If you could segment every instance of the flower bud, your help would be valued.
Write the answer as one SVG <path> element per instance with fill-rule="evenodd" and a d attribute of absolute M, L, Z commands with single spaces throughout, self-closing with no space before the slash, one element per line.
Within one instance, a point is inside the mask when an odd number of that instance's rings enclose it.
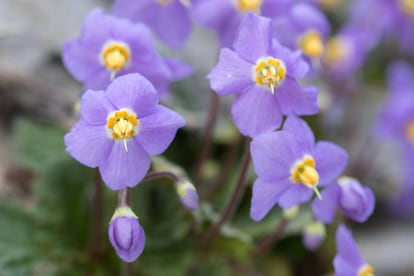
<path fill-rule="evenodd" d="M 345 214 L 350 218 L 358 222 L 365 222 L 372 213 L 374 209 L 375 202 L 375 198 L 372 191 L 368 187 L 364 187 L 355 179 L 348 177 L 341 177 L 338 181 L 340 188 L 340 192 L 338 204 Z"/>
<path fill-rule="evenodd" d="M 181 204 L 187 209 L 191 211 L 194 211 L 198 209 L 198 195 L 196 190 L 192 183 L 184 179 L 180 179 L 176 184 L 176 190 L 180 200 Z"/>
<path fill-rule="evenodd" d="M 132 262 L 136 260 L 141 254 L 144 248 L 145 242 L 145 234 L 143 229 L 139 223 L 137 217 L 131 209 L 127 206 L 123 206 L 116 209 L 116 210 L 111 220 L 108 231 L 109 239 L 117 254 L 123 261 L 128 262 Z"/>
<path fill-rule="evenodd" d="M 312 222 L 306 226 L 304 230 L 303 243 L 305 247 L 309 250 L 313 251 L 316 250 L 325 238 L 326 234 L 325 227 L 323 223 L 319 222 Z"/>

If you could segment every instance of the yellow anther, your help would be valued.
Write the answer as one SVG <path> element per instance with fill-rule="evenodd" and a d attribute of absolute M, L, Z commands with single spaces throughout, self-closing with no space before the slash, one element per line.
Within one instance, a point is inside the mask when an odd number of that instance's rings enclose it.
<path fill-rule="evenodd" d="M 414 0 L 400 0 L 400 6 L 403 12 L 407 14 L 407 15 L 414 16 Z"/>
<path fill-rule="evenodd" d="M 112 72 L 115 72 L 121 70 L 127 66 L 130 60 L 131 54 L 128 45 L 122 42 L 110 41 L 104 45 L 102 49 L 100 57 L 102 63 L 106 68 Z"/>
<path fill-rule="evenodd" d="M 310 166 L 306 165 L 302 167 L 299 170 L 298 178 L 300 182 L 309 187 L 313 187 L 312 188 L 318 184 L 319 182 L 319 175 L 315 168 L 314 168 Z"/>
<path fill-rule="evenodd" d="M 332 66 L 339 64 L 346 59 L 349 55 L 350 50 L 350 46 L 348 42 L 345 38 L 337 36 L 330 39 L 328 41 L 326 45 L 326 49 L 324 57 L 324 61 L 327 65 Z"/>
<path fill-rule="evenodd" d="M 303 159 L 298 161 L 292 166 L 291 171 L 291 182 L 298 184 L 302 184 L 309 188 L 313 189 L 318 198 L 321 199 L 321 196 L 316 186 L 319 184 L 319 174 L 315 167 L 316 166 L 315 161 L 312 156 L 305 155 Z"/>
<path fill-rule="evenodd" d="M 238 10 L 245 12 L 252 11 L 259 11 L 260 8 L 262 4 L 262 0 L 238 0 L 237 2 L 237 6 Z"/>
<path fill-rule="evenodd" d="M 374 276 L 374 271 L 373 267 L 367 264 L 365 265 L 359 269 L 358 274 L 358 276 Z"/>
<path fill-rule="evenodd" d="M 274 58 L 268 58 L 265 60 L 259 60 L 256 64 L 254 68 L 254 81 L 259 85 L 266 85 L 271 91 L 273 95 L 275 90 L 280 84 L 280 82 L 284 80 L 286 76 L 286 69 L 282 61 Z"/>
<path fill-rule="evenodd" d="M 329 10 L 333 10 L 334 8 L 338 8 L 343 1 L 344 0 L 320 0 L 320 4 L 323 8 L 324 9 Z"/>
<path fill-rule="evenodd" d="M 316 58 L 322 56 L 322 55 L 324 51 L 324 44 L 322 40 L 322 38 L 319 32 L 312 30 L 307 32 L 303 35 L 302 36 L 299 41 L 299 46 L 306 55 L 312 58 Z"/>
<path fill-rule="evenodd" d="M 128 152 L 127 144 L 126 141 L 136 135 L 136 128 L 139 124 L 138 120 L 133 112 L 129 112 L 125 110 L 119 110 L 121 111 L 116 111 L 111 115 L 107 119 L 107 127 L 111 133 L 111 137 L 116 140 L 123 140 L 125 151 Z"/>
<path fill-rule="evenodd" d="M 407 139 L 411 142 L 414 143 L 414 120 L 410 122 L 409 121 L 408 125 L 407 125 L 405 130 Z"/>

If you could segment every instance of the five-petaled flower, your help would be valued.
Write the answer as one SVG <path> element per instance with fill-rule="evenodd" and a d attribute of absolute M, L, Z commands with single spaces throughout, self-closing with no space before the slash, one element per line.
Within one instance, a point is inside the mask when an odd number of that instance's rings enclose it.
<path fill-rule="evenodd" d="M 235 94 L 236 98 L 232 105 L 231 111 L 235 124 L 243 135 L 254 137 L 262 133 L 272 131 L 281 126 L 283 114 L 309 115 L 318 112 L 317 91 L 314 87 L 301 88 L 295 78 L 302 77 L 308 72 L 308 64 L 302 60 L 300 51 L 293 52 L 287 48 L 281 46 L 272 36 L 271 22 L 269 18 L 260 17 L 250 13 L 242 20 L 238 34 L 234 42 L 234 51 L 227 49 L 221 49 L 218 63 L 208 76 L 211 88 L 221 95 Z"/>
<path fill-rule="evenodd" d="M 165 151 L 175 136 L 177 129 L 184 125 L 184 120 L 181 116 L 169 109 L 158 104 L 159 98 L 157 92 L 149 81 L 139 74 L 130 74 L 115 79 L 109 86 L 106 91 L 86 91 L 81 100 L 81 119 L 65 137 L 65 141 L 68 153 L 81 163 L 90 167 L 98 167 L 104 181 L 111 189 L 116 190 L 135 186 L 144 177 L 150 166 L 149 154 L 159 154 Z"/>
<path fill-rule="evenodd" d="M 79 81 L 83 83 L 86 89 L 92 89 L 96 90 L 105 89 L 112 79 L 118 76 L 130 73 L 140 73 L 150 81 L 161 95 L 166 93 L 170 82 L 186 76 L 190 74 L 190 70 L 187 66 L 177 61 L 163 60 L 156 50 L 150 31 L 143 23 L 133 23 L 128 20 L 105 14 L 99 9 L 94 9 L 86 18 L 84 22 L 82 32 L 79 38 L 69 41 L 65 44 L 62 55 L 64 63 L 69 72 Z"/>
<path fill-rule="evenodd" d="M 297 117 L 292 115 L 287 117 L 282 130 L 263 134 L 253 139 L 251 146 L 251 152 L 255 171 L 258 177 L 253 186 L 250 215 L 255 221 L 261 220 L 272 208 L 275 204 L 279 204 L 283 208 L 289 208 L 307 201 L 311 198 L 314 190 L 318 196 L 318 186 L 324 186 L 330 184 L 338 177 L 345 167 L 347 162 L 348 156 L 344 150 L 335 144 L 325 141 L 320 141 L 315 144 L 315 138 L 310 128 L 304 121 Z"/>
<path fill-rule="evenodd" d="M 364 261 L 354 240 L 353 240 L 351 232 L 343 225 L 340 225 L 337 230 L 336 234 L 337 254 L 334 259 L 335 276 L 374 276 L 374 270 L 372 266 L 368 264 Z"/>

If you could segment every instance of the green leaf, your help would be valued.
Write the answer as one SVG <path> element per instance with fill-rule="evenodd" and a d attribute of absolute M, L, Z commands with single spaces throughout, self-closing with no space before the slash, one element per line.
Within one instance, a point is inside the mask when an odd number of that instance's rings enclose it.
<path fill-rule="evenodd" d="M 17 160 L 26 166 L 36 171 L 42 171 L 47 163 L 52 162 L 61 156 L 66 155 L 64 143 L 63 139 L 64 133 L 63 131 L 54 127 L 40 124 L 31 121 L 27 119 L 21 119 L 17 122 L 14 137 L 14 147 L 16 154 Z"/>

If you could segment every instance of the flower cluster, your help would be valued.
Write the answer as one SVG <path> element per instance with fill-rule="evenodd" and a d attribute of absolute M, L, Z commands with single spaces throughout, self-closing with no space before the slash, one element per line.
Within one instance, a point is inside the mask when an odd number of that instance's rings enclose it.
<path fill-rule="evenodd" d="M 80 119 L 65 137 L 67 152 L 79 162 L 89 167 L 98 169 L 103 180 L 109 188 L 120 193 L 120 200 L 109 226 L 109 239 L 119 257 L 126 262 L 135 261 L 143 252 L 146 234 L 127 201 L 127 189 L 135 187 L 147 177 L 151 164 L 151 155 L 163 154 L 186 122 L 180 115 L 160 103 L 160 99 L 166 99 L 171 82 L 187 77 L 193 72 L 188 65 L 170 57 L 162 56 L 157 49 L 160 41 L 168 49 L 178 50 L 183 48 L 192 31 L 192 19 L 216 33 L 221 47 L 216 64 L 206 77 L 215 97 L 233 95 L 230 112 L 235 126 L 248 142 L 247 155 L 238 186 L 227 210 L 231 213 L 247 174 L 250 157 L 257 177 L 253 182 L 250 210 L 250 217 L 256 222 L 262 220 L 276 205 L 285 211 L 305 204 L 312 209 L 311 219 L 302 228 L 304 247 L 315 251 L 325 238 L 327 225 L 333 224 L 338 209 L 348 218 L 357 222 L 366 222 L 374 211 L 375 199 L 373 191 L 352 177 L 343 176 L 349 158 L 347 152 L 340 146 L 328 141 L 316 141 L 314 133 L 307 121 L 299 116 L 317 115 L 322 107 L 324 91 L 310 85 L 316 77 L 325 78 L 340 90 L 365 62 L 372 51 L 391 32 L 390 28 L 398 29 L 398 42 L 401 49 L 410 53 L 412 41 L 414 5 L 409 1 L 355 1 L 350 10 L 349 21 L 332 34 L 330 24 L 320 6 L 329 1 L 255 0 L 115 0 L 112 9 L 112 15 L 95 8 L 86 18 L 80 36 L 66 43 L 63 51 L 63 61 L 67 69 L 86 88 L 80 103 Z M 389 98 L 381 111 L 376 129 L 379 136 L 391 138 L 402 145 L 408 166 L 414 165 L 414 95 L 412 91 L 414 74 L 407 63 L 397 62 L 391 68 L 389 74 Z M 340 225 L 337 231 L 337 255 L 334 261 L 336 275 L 373 275 L 373 268 L 364 262 L 348 229 Z M 173 178 L 178 199 L 186 210 L 197 211 L 199 198 L 195 187 L 182 172 L 171 171 L 151 176 Z M 205 236 L 214 236 L 228 217 L 225 213 Z M 408 185 L 403 190 L 414 196 L 414 185 Z M 406 181 L 413 179 L 413 173 L 407 168 Z M 282 220 L 290 221 L 294 218 L 293 213 Z M 346 174 L 353 175 L 354 171 L 349 170 Z M 153 34 L 160 40 L 154 41 Z"/>

